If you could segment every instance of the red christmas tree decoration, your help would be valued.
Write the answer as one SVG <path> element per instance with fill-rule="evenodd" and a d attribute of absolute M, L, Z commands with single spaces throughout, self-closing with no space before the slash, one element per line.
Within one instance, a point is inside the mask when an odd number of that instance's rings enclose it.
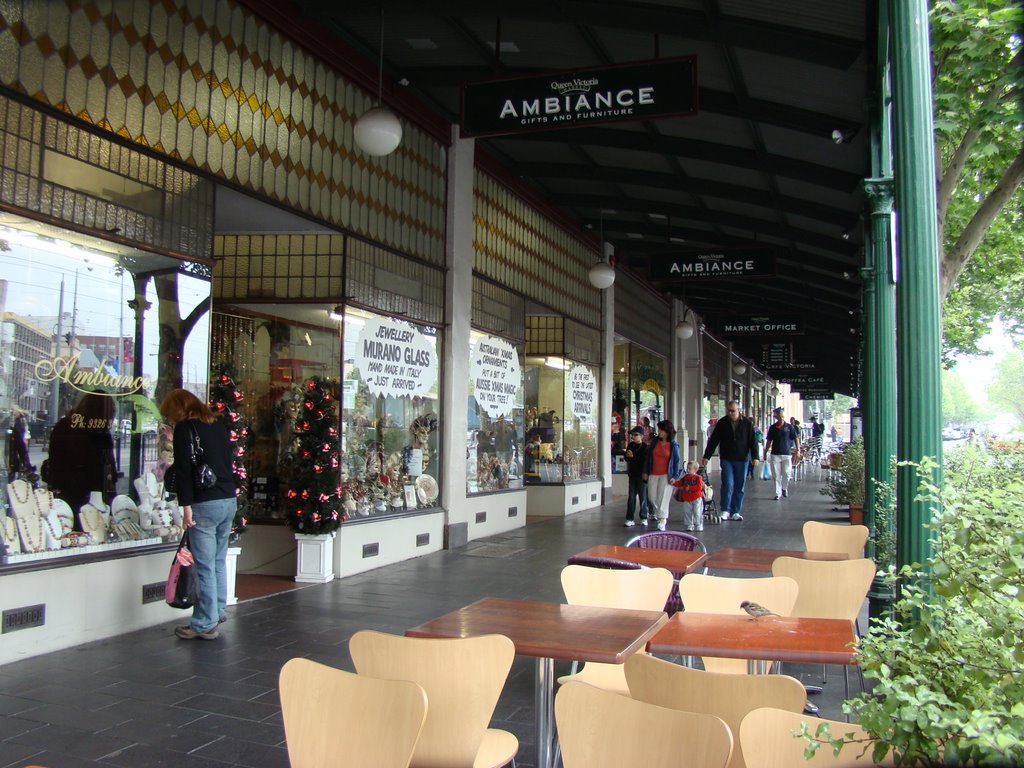
<path fill-rule="evenodd" d="M 245 530 L 248 522 L 246 514 L 248 504 L 245 461 L 249 445 L 249 431 L 243 421 L 242 407 L 245 397 L 236 384 L 234 368 L 229 364 L 223 364 L 212 378 L 209 404 L 212 410 L 223 418 L 227 420 L 229 440 L 232 445 L 233 460 L 232 465 L 236 486 L 237 508 L 232 526 L 231 537 L 235 541 Z"/>
<path fill-rule="evenodd" d="M 310 416 L 296 422 L 294 436 L 298 443 L 295 453 L 296 459 L 291 472 L 291 487 L 287 492 L 286 513 L 292 528 L 297 533 L 310 535 L 332 533 L 340 524 L 341 499 L 336 492 L 337 473 L 324 471 L 328 467 L 337 469 L 340 457 L 336 423 L 338 417 L 333 405 L 337 381 L 313 376 L 302 388 L 303 398 L 303 412 Z"/>

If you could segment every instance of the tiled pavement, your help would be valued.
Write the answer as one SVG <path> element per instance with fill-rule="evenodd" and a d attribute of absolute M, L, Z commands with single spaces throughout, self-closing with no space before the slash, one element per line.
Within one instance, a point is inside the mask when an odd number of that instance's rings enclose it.
<path fill-rule="evenodd" d="M 230 765 L 270 768 L 288 766 L 276 682 L 281 664 L 300 655 L 334 666 L 352 669 L 346 642 L 353 632 L 366 627 L 396 633 L 486 596 L 561 601 L 559 573 L 569 555 L 599 543 L 622 543 L 642 528 L 623 529 L 623 504 L 619 503 L 471 543 L 464 549 L 437 553 L 350 578 L 243 603 L 232 610 L 218 642 L 179 641 L 168 624 L 0 667 L 0 766 L 42 765 L 51 768 L 78 768 L 88 766 L 219 768 Z M 749 480 L 744 522 L 706 526 L 702 537 L 710 550 L 727 545 L 801 549 L 800 525 L 807 518 L 839 523 L 843 518 L 821 494 L 813 475 L 795 484 L 789 500 L 774 502 L 771 482 Z M 494 726 L 513 731 L 521 741 L 518 766 L 533 766 L 533 660 L 517 658 L 495 713 Z M 839 718 L 843 687 L 841 670 L 831 667 L 825 693 L 815 698 L 823 716 Z M 789 665 L 786 672 L 820 683 L 820 668 Z M 346 712 L 324 713 L 324 729 Z"/>

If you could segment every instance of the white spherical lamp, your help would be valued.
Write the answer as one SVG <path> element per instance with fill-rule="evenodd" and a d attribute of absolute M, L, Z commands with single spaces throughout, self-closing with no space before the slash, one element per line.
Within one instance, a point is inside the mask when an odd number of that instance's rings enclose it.
<path fill-rule="evenodd" d="M 589 282 L 596 288 L 600 290 L 606 289 L 612 286 L 615 280 L 615 272 L 614 267 L 605 262 L 599 262 L 590 268 L 589 273 Z"/>
<path fill-rule="evenodd" d="M 770 391 L 770 393 L 772 397 L 776 397 L 778 396 L 780 391 L 778 387 L 777 386 L 773 386 Z"/>
<path fill-rule="evenodd" d="M 752 381 L 754 387 L 759 388 L 763 387 L 766 383 L 764 378 L 758 377 Z"/>
<path fill-rule="evenodd" d="M 690 339 L 694 334 L 695 330 L 693 325 L 690 321 L 686 320 L 678 323 L 675 330 L 677 338 L 682 339 Z"/>
<path fill-rule="evenodd" d="M 383 106 L 379 106 L 369 110 L 359 118 L 354 127 L 354 135 L 355 143 L 366 153 L 373 156 L 385 156 L 396 150 L 401 141 L 403 132 L 400 120 L 391 110 Z"/>
<path fill-rule="evenodd" d="M 742 363 L 736 363 L 733 367 L 733 371 L 735 375 L 740 376 L 747 372 L 747 366 Z"/>

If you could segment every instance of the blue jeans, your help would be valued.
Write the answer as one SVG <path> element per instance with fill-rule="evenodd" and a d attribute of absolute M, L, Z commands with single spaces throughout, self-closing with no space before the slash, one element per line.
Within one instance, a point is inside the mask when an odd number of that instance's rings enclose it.
<path fill-rule="evenodd" d="M 191 506 L 195 523 L 189 534 L 190 548 L 193 555 L 199 578 L 199 599 L 193 610 L 190 628 L 199 633 L 207 632 L 217 627 L 220 617 L 226 609 L 227 590 L 226 577 L 226 557 L 231 527 L 236 510 L 236 498 L 229 498 L 196 503 Z"/>
<path fill-rule="evenodd" d="M 734 461 L 720 460 L 722 476 L 721 503 L 721 513 L 740 514 L 745 490 L 745 484 L 749 462 L 745 460 L 741 461 Z"/>

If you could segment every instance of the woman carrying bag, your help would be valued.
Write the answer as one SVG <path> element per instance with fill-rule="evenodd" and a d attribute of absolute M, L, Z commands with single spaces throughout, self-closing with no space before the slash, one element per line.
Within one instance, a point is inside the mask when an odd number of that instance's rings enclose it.
<path fill-rule="evenodd" d="M 213 640 L 219 636 L 217 625 L 224 621 L 227 595 L 226 572 L 226 557 L 230 532 L 236 509 L 236 489 L 231 450 L 227 428 L 208 406 L 187 390 L 177 389 L 170 392 L 161 403 L 160 412 L 174 430 L 174 465 L 167 471 L 174 473 L 178 504 L 183 510 L 183 524 L 189 531 L 189 545 L 199 577 L 199 598 L 194 608 L 190 625 L 176 628 L 175 633 L 179 638 Z"/>
<path fill-rule="evenodd" d="M 666 528 L 672 492 L 671 483 L 681 477 L 683 469 L 680 462 L 681 448 L 675 439 L 676 431 L 671 421 L 663 420 L 657 424 L 658 435 L 648 451 L 642 476 L 643 480 L 647 482 L 649 515 L 653 512 L 657 518 L 657 529 L 663 532 Z"/>

